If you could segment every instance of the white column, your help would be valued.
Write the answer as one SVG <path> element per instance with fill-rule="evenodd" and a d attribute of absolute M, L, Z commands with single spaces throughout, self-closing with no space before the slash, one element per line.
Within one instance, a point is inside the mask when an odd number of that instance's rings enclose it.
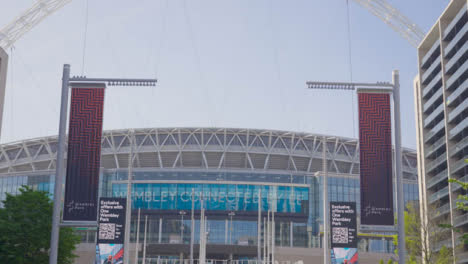
<path fill-rule="evenodd" d="M 143 251 L 143 259 L 142 264 L 145 264 L 146 258 L 146 251 L 147 235 L 147 229 L 148 215 L 145 215 L 145 219 L 144 234 Z"/>

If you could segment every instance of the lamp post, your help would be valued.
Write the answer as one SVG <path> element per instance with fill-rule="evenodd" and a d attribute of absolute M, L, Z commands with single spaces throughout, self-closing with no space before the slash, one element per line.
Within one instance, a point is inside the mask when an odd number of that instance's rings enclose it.
<path fill-rule="evenodd" d="M 397 201 L 398 237 L 398 247 L 399 263 L 404 264 L 406 259 L 405 244 L 404 221 L 404 210 L 403 187 L 402 164 L 401 130 L 400 109 L 400 94 L 399 73 L 397 69 L 392 72 L 392 83 L 385 82 L 369 83 L 358 83 L 336 82 L 307 82 L 308 88 L 311 89 L 346 90 L 368 91 L 380 93 L 392 93 L 394 105 L 393 110 L 394 124 L 395 132 L 394 130 L 395 144 L 395 157 Z"/>
<path fill-rule="evenodd" d="M 69 89 L 75 84 L 90 83 L 103 83 L 108 85 L 106 86 L 155 86 L 157 81 L 156 79 L 127 79 L 103 78 L 70 77 L 70 70 L 71 68 L 69 64 L 65 64 L 63 67 L 60 110 L 59 129 L 56 166 L 53 211 L 50 249 L 49 264 L 56 264 L 58 255 L 59 227 L 62 224 L 60 214 L 62 207 L 62 201 L 63 175 L 65 171 L 65 147 L 66 131 L 67 117 L 69 93 Z M 81 223 L 77 222 L 73 224 L 89 226 L 90 225 L 96 226 L 96 222 L 90 223 Z M 126 207 L 127 212 L 132 209 L 130 208 Z M 128 224 L 126 229 L 130 229 Z"/>

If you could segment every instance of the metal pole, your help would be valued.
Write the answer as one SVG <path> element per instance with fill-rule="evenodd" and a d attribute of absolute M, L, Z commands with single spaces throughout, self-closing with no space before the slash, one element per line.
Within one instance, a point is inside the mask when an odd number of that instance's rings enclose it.
<path fill-rule="evenodd" d="M 140 209 L 138 209 L 137 226 L 136 236 L 135 251 L 135 264 L 139 263 L 138 262 L 139 246 L 139 240 L 140 224 Z"/>
<path fill-rule="evenodd" d="M 395 130 L 394 134 L 395 138 L 395 161 L 396 171 L 397 193 L 398 227 L 398 246 L 399 264 L 404 264 L 406 259 L 405 245 L 404 220 L 404 206 L 403 187 L 402 164 L 401 135 L 400 104 L 400 92 L 399 73 L 397 69 L 392 72 L 392 81 L 394 86 L 393 90 L 394 108 L 394 120 L 395 124 L 394 126 Z"/>
<path fill-rule="evenodd" d="M 130 146 L 130 150 L 128 162 L 129 170 L 128 168 L 127 190 L 126 213 L 125 227 L 124 248 L 124 264 L 130 264 L 129 261 L 129 257 L 130 247 L 129 249 L 130 242 L 131 208 L 132 205 L 131 200 L 131 189 L 133 174 L 133 135 L 134 131 L 132 129 L 130 132 L 129 138 Z"/>
<path fill-rule="evenodd" d="M 265 262 L 266 260 L 266 240 L 267 242 L 266 234 L 267 230 L 266 232 L 266 217 L 263 217 L 263 227 L 264 225 L 263 230 L 263 263 L 267 263 Z"/>
<path fill-rule="evenodd" d="M 261 187 L 259 187 L 258 202 L 258 214 L 257 233 L 257 262 L 260 263 L 261 257 L 261 210 Z"/>
<path fill-rule="evenodd" d="M 322 149 L 323 181 L 323 215 L 324 213 L 323 222 L 324 231 L 323 246 L 324 260 L 324 264 L 329 264 L 330 253 L 328 240 L 329 238 L 329 233 L 328 229 L 329 221 L 329 215 L 328 208 L 329 204 L 328 199 L 328 168 L 326 154 L 327 150 L 327 146 L 326 137 L 323 137 L 322 145 Z"/>
<path fill-rule="evenodd" d="M 192 194 L 191 199 L 192 197 L 191 217 L 191 229 L 190 248 L 190 264 L 194 264 L 194 256 L 193 258 L 194 252 L 194 234 L 195 230 L 194 215 L 194 190 L 192 187 Z"/>
<path fill-rule="evenodd" d="M 146 256 L 146 251 L 147 235 L 147 229 L 148 215 L 145 215 L 145 221 L 144 234 L 143 251 L 143 257 L 142 264 L 145 264 Z"/>
<path fill-rule="evenodd" d="M 272 264 L 275 264 L 275 221 L 274 214 L 275 216 L 275 211 L 272 211 L 272 228 L 271 226 L 272 232 L 271 230 L 272 235 L 271 244 L 272 244 L 271 249 L 271 254 Z"/>
<path fill-rule="evenodd" d="M 63 68 L 62 85 L 61 105 L 60 112 L 59 134 L 56 166 L 54 194 L 53 215 L 52 220 L 51 243 L 51 249 L 49 259 L 49 264 L 56 264 L 58 256 L 59 232 L 60 217 L 61 207 L 63 178 L 62 175 L 64 172 L 64 155 L 65 151 L 66 129 L 69 91 L 70 64 L 65 64 Z"/>
<path fill-rule="evenodd" d="M 268 210 L 267 215 L 267 253 L 266 260 L 268 264 L 270 263 L 270 245 L 271 245 L 270 241 L 271 237 L 270 232 L 270 210 Z"/>

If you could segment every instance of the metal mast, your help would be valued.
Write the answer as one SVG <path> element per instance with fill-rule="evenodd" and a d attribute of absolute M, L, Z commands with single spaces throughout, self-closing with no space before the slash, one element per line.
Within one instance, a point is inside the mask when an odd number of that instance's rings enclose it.
<path fill-rule="evenodd" d="M 0 48 L 6 49 L 10 47 L 20 38 L 38 24 L 44 19 L 70 2 L 72 0 L 38 0 L 33 6 L 26 10 L 20 15 L 11 22 L 4 27 L 0 29 Z"/>
<path fill-rule="evenodd" d="M 358 4 L 365 8 L 374 15 L 379 18 L 385 23 L 398 33 L 410 43 L 413 47 L 417 47 L 424 37 L 425 35 L 424 31 L 417 25 L 391 5 L 385 0 L 353 0 Z"/>
<path fill-rule="evenodd" d="M 20 38 L 47 17 L 73 0 L 38 0 L 33 6 L 25 11 L 4 27 L 0 29 L 0 48 L 6 49 L 10 47 Z M 418 26 L 392 6 L 385 0 L 353 0 L 357 3 L 382 20 L 409 42 L 413 46 L 417 47 L 420 42 L 423 38 L 425 34 Z"/>

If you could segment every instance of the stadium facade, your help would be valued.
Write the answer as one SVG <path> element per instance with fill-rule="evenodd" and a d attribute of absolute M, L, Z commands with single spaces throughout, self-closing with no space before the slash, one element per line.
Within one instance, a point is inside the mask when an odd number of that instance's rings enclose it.
<path fill-rule="evenodd" d="M 322 203 L 323 191 L 322 174 L 315 173 L 322 171 L 323 140 L 327 141 L 328 193 L 330 201 L 354 201 L 360 209 L 359 180 L 359 145 L 356 139 L 284 131 L 218 128 L 156 128 L 106 131 L 103 136 L 101 159 L 100 197 L 126 196 L 126 188 L 131 152 L 134 156 L 132 164 L 133 176 L 131 238 L 131 260 L 137 248 L 140 261 L 145 254 L 146 263 L 155 263 L 159 259 L 176 259 L 188 257 L 191 231 L 190 213 L 194 196 L 195 218 L 195 244 L 199 239 L 199 222 L 200 196 L 204 197 L 208 225 L 207 259 L 256 259 L 257 253 L 258 191 L 262 193 L 261 202 L 265 217 L 268 208 L 275 210 L 275 254 L 278 261 L 302 261 L 306 263 L 316 263 L 322 259 L 321 241 L 323 212 Z M 38 190 L 53 192 L 57 143 L 57 137 L 45 137 L 0 145 L 0 200 L 4 199 L 6 193 L 16 194 L 21 185 L 28 185 Z M 365 263 L 376 263 L 381 259 L 391 259 L 395 248 L 392 239 L 395 229 L 379 227 L 369 228 L 360 227 L 358 215 L 358 246 L 361 260 Z M 417 164 L 415 151 L 404 148 L 403 155 L 404 196 L 406 202 L 418 201 Z M 96 233 L 96 228 L 77 228 L 83 239 L 77 250 L 79 257 L 76 263 L 91 263 L 94 257 Z M 198 244 L 195 248 L 195 257 L 198 253 Z"/>

